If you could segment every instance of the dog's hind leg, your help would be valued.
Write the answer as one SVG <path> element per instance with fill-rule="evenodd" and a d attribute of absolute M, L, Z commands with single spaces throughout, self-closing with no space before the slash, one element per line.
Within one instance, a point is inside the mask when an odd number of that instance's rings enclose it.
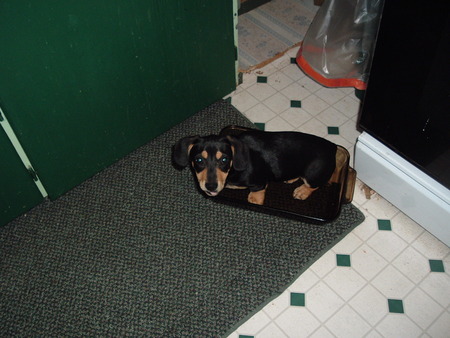
<path fill-rule="evenodd" d="M 297 178 L 295 178 L 290 180 L 284 181 L 284 183 L 289 184 L 291 184 L 299 180 L 301 178 L 299 177 Z"/>
<path fill-rule="evenodd" d="M 296 188 L 293 193 L 293 197 L 296 199 L 305 200 L 312 194 L 312 192 L 318 189 L 316 186 L 316 188 L 312 188 L 306 183 Z"/>

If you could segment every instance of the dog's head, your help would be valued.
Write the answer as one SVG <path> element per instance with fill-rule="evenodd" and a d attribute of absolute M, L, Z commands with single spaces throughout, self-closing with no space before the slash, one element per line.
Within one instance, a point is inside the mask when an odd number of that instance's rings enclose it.
<path fill-rule="evenodd" d="M 194 136 L 184 137 L 177 142 L 173 149 L 173 157 L 174 163 L 181 167 L 186 167 L 189 163 L 195 172 L 200 188 L 209 196 L 216 196 L 225 186 L 227 177 L 231 169 L 241 171 L 246 168 L 248 153 L 248 149 L 236 138 L 229 136 L 223 136 L 211 135 L 206 137 Z"/>

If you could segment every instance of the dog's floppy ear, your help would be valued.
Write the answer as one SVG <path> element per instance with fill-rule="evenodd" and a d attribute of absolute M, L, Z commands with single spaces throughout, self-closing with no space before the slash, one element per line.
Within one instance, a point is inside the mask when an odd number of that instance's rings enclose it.
<path fill-rule="evenodd" d="M 238 171 L 240 171 L 244 170 L 248 167 L 249 161 L 249 150 L 246 144 L 245 144 L 239 140 L 232 136 L 227 136 L 227 138 L 230 142 L 232 146 L 233 154 L 233 168 Z"/>
<path fill-rule="evenodd" d="M 200 137 L 198 136 L 189 136 L 181 139 L 174 145 L 173 150 L 172 157 L 175 164 L 179 166 L 184 168 L 185 167 L 189 164 L 189 154 L 191 147 Z"/>

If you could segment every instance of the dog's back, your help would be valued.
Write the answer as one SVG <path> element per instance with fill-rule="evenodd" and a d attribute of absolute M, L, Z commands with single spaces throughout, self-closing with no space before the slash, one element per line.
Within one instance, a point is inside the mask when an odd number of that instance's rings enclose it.
<path fill-rule="evenodd" d="M 315 187 L 324 185 L 331 176 L 335 168 L 335 159 L 337 147 L 335 144 L 323 138 L 308 134 L 297 132 L 266 132 L 255 130 L 241 133 L 237 138 L 242 142 L 247 145 L 252 157 L 260 157 L 265 163 L 269 167 L 275 181 L 287 181 L 300 177 L 307 180 L 310 185 Z M 258 167 L 254 167 L 255 173 L 258 173 Z"/>

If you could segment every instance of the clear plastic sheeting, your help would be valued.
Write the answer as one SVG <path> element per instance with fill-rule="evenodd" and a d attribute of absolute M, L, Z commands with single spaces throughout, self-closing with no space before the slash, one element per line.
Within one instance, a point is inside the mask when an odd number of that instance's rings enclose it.
<path fill-rule="evenodd" d="M 373 54 L 378 27 L 384 1 L 380 0 L 325 0 L 316 15 L 308 30 L 297 55 L 297 62 L 303 71 L 320 83 L 329 87 L 354 87 L 361 90 L 366 88 Z"/>

